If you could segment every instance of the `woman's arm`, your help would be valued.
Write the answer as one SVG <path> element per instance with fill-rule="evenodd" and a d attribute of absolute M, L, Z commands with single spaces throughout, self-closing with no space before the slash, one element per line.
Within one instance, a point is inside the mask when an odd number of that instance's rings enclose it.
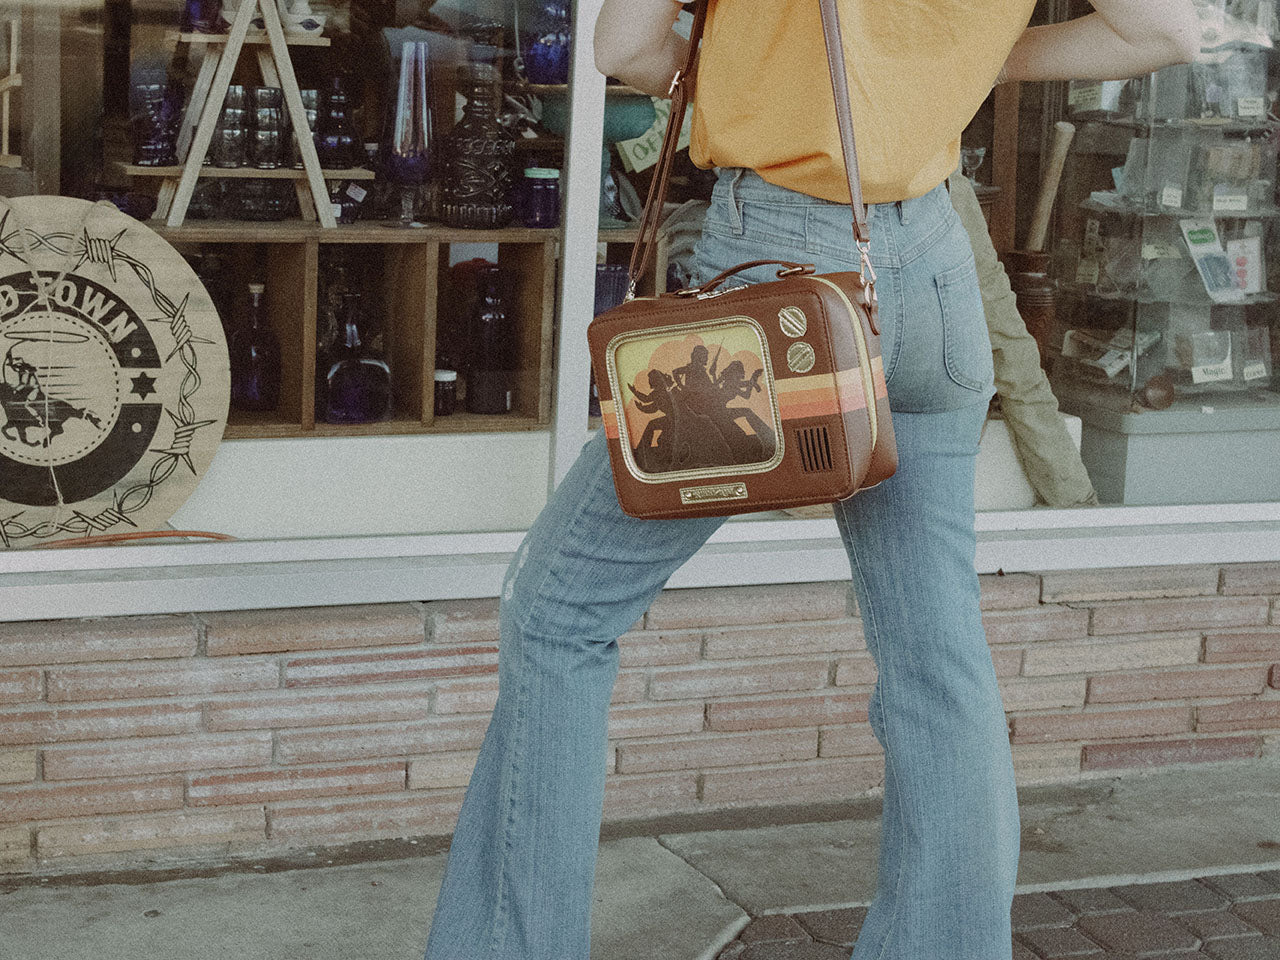
<path fill-rule="evenodd" d="M 1005 63 L 997 82 L 1084 79 L 1122 79 L 1140 75 L 1172 64 L 1192 62 L 1200 51 L 1200 25 L 1192 0 L 1091 0 L 1096 12 L 1064 23 L 1028 28 L 1018 40 Z"/>
<path fill-rule="evenodd" d="M 686 62 L 689 42 L 671 29 L 681 9 L 680 0 L 605 0 L 596 22 L 594 37 L 595 64 L 601 72 L 653 96 L 668 97 L 673 76 Z"/>

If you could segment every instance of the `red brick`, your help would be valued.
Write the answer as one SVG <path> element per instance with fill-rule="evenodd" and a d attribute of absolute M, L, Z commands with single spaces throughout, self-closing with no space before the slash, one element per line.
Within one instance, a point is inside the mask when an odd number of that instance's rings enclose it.
<path fill-rule="evenodd" d="M 646 614 L 644 624 L 646 629 L 712 628 L 732 625 L 786 623 L 814 620 L 833 620 L 851 615 L 850 587 L 847 582 L 828 582 L 697 589 L 667 589 L 660 594 Z"/>
<path fill-rule="evenodd" d="M 1192 739 L 1119 743 L 1086 744 L 1083 749 L 1082 770 L 1129 768 L 1147 768 L 1181 763 L 1208 762 L 1259 757 L 1261 750 L 1261 737 L 1216 737 Z"/>
<path fill-rule="evenodd" d="M 877 678 L 878 670 L 872 657 L 868 655 L 845 658 L 838 661 L 835 680 L 836 686 L 862 685 L 874 684 Z"/>
<path fill-rule="evenodd" d="M 35 780 L 37 775 L 37 753 L 35 749 L 16 751 L 0 751 L 0 784 L 29 782 Z"/>
<path fill-rule="evenodd" d="M 272 740 L 270 732 L 224 736 L 204 734 L 174 737 L 146 738 L 101 744 L 49 747 L 44 750 L 44 779 L 49 780 L 85 779 L 266 765 L 272 761 Z"/>
<path fill-rule="evenodd" d="M 611 820 L 665 815 L 682 810 L 692 810 L 698 808 L 697 785 L 698 776 L 694 773 L 676 773 L 648 774 L 631 776 L 613 775 L 606 779 L 603 814 L 606 820 Z"/>
<path fill-rule="evenodd" d="M 468 784 L 478 758 L 478 750 L 444 752 L 413 759 L 408 763 L 408 786 L 410 790 L 425 789 L 437 789 L 447 787 L 464 787 Z"/>
<path fill-rule="evenodd" d="M 738 627 L 708 631 L 704 639 L 703 656 L 709 660 L 759 658 L 865 650 L 861 619 L 846 618 L 841 620 L 821 622 L 782 623 L 768 626 Z"/>
<path fill-rule="evenodd" d="M 717 767 L 816 758 L 817 736 L 815 730 L 798 729 L 763 733 L 707 735 L 676 740 L 648 741 L 625 741 L 619 745 L 618 772 L 625 773 Z"/>
<path fill-rule="evenodd" d="M 703 728 L 704 708 L 702 702 L 692 703 L 640 705 L 611 710 L 608 719 L 608 735 L 609 739 L 652 737 L 701 732 Z"/>
<path fill-rule="evenodd" d="M 1099 671 L 1189 665 L 1197 663 L 1200 655 L 1201 642 L 1199 634 L 1164 634 L 1139 637 L 1096 639 L 1078 642 L 1059 642 L 1028 648 L 1023 658 L 1022 673 L 1027 676 L 1095 673 Z"/>
<path fill-rule="evenodd" d="M 127 660 L 193 656 L 197 648 L 197 630 L 195 620 L 189 615 L 130 617 L 0 623 L 0 666 L 11 666 Z"/>
<path fill-rule="evenodd" d="M 1196 732 L 1213 732 L 1237 730 L 1267 729 L 1280 727 L 1280 699 L 1272 700 L 1243 701 L 1197 707 Z"/>
<path fill-rule="evenodd" d="M 1012 743 L 1096 740 L 1107 738 L 1138 737 L 1191 731 L 1191 710 L 1182 706 L 1128 710 L 1099 710 L 1069 713 L 1033 714 L 1012 717 Z"/>
<path fill-rule="evenodd" d="M 1040 603 L 1041 583 L 1039 575 L 1024 573 L 1013 574 L 987 574 L 979 576 L 981 596 L 981 606 L 982 610 L 1013 609 L 1036 606 Z"/>
<path fill-rule="evenodd" d="M 828 678 L 828 662 L 824 660 L 782 660 L 777 661 L 730 665 L 723 663 L 707 664 L 654 670 L 650 683 L 650 695 L 654 700 L 708 697 L 795 690 L 810 690 L 826 686 Z"/>
<path fill-rule="evenodd" d="M 883 749 L 870 727 L 864 723 L 859 724 L 824 726 L 819 730 L 819 756 L 824 758 L 833 757 L 862 756 L 883 755 Z"/>
<path fill-rule="evenodd" d="M 467 643 L 496 642 L 499 638 L 499 600 L 486 598 L 482 599 L 434 601 L 425 604 L 427 639 L 434 642 Z"/>
<path fill-rule="evenodd" d="M 279 666 L 272 660 L 238 660 L 230 662 L 212 662 L 199 660 L 176 663 L 161 662 L 106 666 L 60 668 L 48 671 L 48 699 L 53 702 L 146 698 L 271 689 L 279 686 Z"/>
<path fill-rule="evenodd" d="M 0 712 L 0 744 L 22 744 L 77 740 L 92 740 L 177 734 L 195 731 L 199 728 L 201 709 L 198 705 L 166 704 L 135 706 L 97 707 L 60 707 Z"/>
<path fill-rule="evenodd" d="M 758 804 L 804 803 L 826 800 L 842 800 L 862 795 L 883 783 L 883 762 L 873 759 L 840 759 L 782 766 L 759 767 L 743 770 L 709 772 L 703 775 L 702 801 L 705 806 L 716 806 L 745 803 Z"/>
<path fill-rule="evenodd" d="M 1227 595 L 1253 595 L 1280 594 L 1280 563 L 1253 563 L 1225 565 L 1221 568 L 1220 591 Z"/>
<path fill-rule="evenodd" d="M 40 857 L 49 857 L 129 852 L 151 849 L 182 847 L 216 848 L 225 853 L 231 844 L 261 842 L 265 841 L 265 814 L 261 807 L 209 811 L 184 811 L 155 816 L 123 818 L 114 820 L 68 823 L 42 827 L 37 832 L 36 848 Z"/>
<path fill-rule="evenodd" d="M 423 615 L 419 607 L 413 604 L 376 604 L 306 608 L 235 611 L 200 614 L 206 625 L 206 650 L 209 656 L 380 646 L 419 643 L 425 639 Z"/>
<path fill-rule="evenodd" d="M 206 709 L 205 726 L 212 731 L 300 727 L 407 720 L 425 716 L 429 708 L 429 696 L 426 691 L 362 693 L 319 693 L 313 694 L 273 693 L 250 699 L 208 703 Z"/>
<path fill-rule="evenodd" d="M 1042 606 L 1037 608 L 1014 610 L 1000 610 L 984 613 L 982 618 L 987 640 L 991 644 L 1014 643 L 1027 643 L 1086 637 L 1088 630 L 1088 611 L 1059 606 Z"/>
<path fill-rule="evenodd" d="M 369 654 L 291 659 L 285 662 L 285 687 L 351 685 L 369 683 L 492 674 L 496 675 L 498 668 L 497 645 L 487 644 L 456 647 L 444 646 L 422 650 L 402 650 Z"/>
<path fill-rule="evenodd" d="M 188 802 L 191 806 L 254 804 L 308 798 L 396 792 L 405 788 L 406 776 L 405 764 L 398 762 L 379 763 L 337 767 L 272 770 L 193 776 L 188 785 Z"/>
<path fill-rule="evenodd" d="M 1022 671 L 1023 651 L 1017 648 L 997 647 L 990 650 L 996 676 L 999 678 L 1015 676 Z"/>
<path fill-rule="evenodd" d="M 31 832 L 29 828 L 23 826 L 0 829 L 0 865 L 19 866 L 29 861 L 31 854 Z"/>
<path fill-rule="evenodd" d="M 646 668 L 619 671 L 614 684 L 611 700 L 612 704 L 630 703 L 645 700 L 648 694 L 649 672 Z"/>
<path fill-rule="evenodd" d="M 487 678 L 443 681 L 436 683 L 433 710 L 440 714 L 467 713 L 478 713 L 491 714 L 496 704 L 499 693 L 499 684 L 496 676 Z"/>
<path fill-rule="evenodd" d="M 277 761 L 284 764 L 316 763 L 387 756 L 405 756 L 480 747 L 489 723 L 489 717 L 470 716 L 457 718 L 338 729 L 284 731 L 277 734 Z"/>
<path fill-rule="evenodd" d="M 0 704 L 39 701 L 43 695 L 42 672 L 37 669 L 20 670 L 0 672 Z"/>
<path fill-rule="evenodd" d="M 410 795 L 344 802 L 321 802 L 273 807 L 270 811 L 270 835 L 273 840 L 309 840 L 316 837 L 352 836 L 362 839 L 373 837 L 399 837 L 419 835 L 445 835 L 453 832 L 464 791 L 448 791 L 439 793 L 418 792 Z"/>
<path fill-rule="evenodd" d="M 1229 633 L 1211 632 L 1204 635 L 1204 662 L 1209 663 L 1219 662 L 1274 661 L 1280 660 L 1280 630 L 1271 630 L 1228 632 Z"/>
<path fill-rule="evenodd" d="M 648 666 L 665 666 L 692 663 L 700 659 L 702 646 L 702 636 L 701 632 L 685 633 L 647 633 L 643 631 L 625 633 L 619 638 L 620 664 L 621 668 Z"/>
<path fill-rule="evenodd" d="M 1080 706 L 1085 703 L 1085 680 L 1081 678 L 1039 680 L 1019 677 L 1001 681 L 999 687 L 1005 710 L 1010 711 Z"/>
<path fill-rule="evenodd" d="M 1268 600 L 1245 597 L 1195 597 L 1176 599 L 1156 599 L 1103 602 L 1091 606 L 1090 633 L 1096 635 L 1201 629 L 1265 624 L 1267 620 Z"/>
<path fill-rule="evenodd" d="M 773 696 L 709 702 L 706 708 L 708 729 L 718 731 L 744 731 L 791 727 L 811 727 L 820 725 L 866 723 L 869 694 L 856 694 L 832 691 L 816 694 Z"/>
<path fill-rule="evenodd" d="M 180 778 L 123 780 L 70 785 L 33 784 L 15 787 L 0 788 L 0 822 L 40 821 L 118 813 L 141 812 L 180 808 L 183 804 L 183 785 Z"/>
<path fill-rule="evenodd" d="M 1045 572 L 1042 576 L 1041 600 L 1047 602 L 1107 600 L 1215 595 L 1218 591 L 1219 568 L 1211 565 L 1172 565 L 1166 566 L 1107 568 Z"/>
<path fill-rule="evenodd" d="M 1265 685 L 1266 667 L 1225 668 L 1217 669 L 1199 667 L 1197 668 L 1151 672 L 1112 674 L 1090 677 L 1088 683 L 1088 703 L 1122 702 L 1249 695 L 1261 693 Z"/>

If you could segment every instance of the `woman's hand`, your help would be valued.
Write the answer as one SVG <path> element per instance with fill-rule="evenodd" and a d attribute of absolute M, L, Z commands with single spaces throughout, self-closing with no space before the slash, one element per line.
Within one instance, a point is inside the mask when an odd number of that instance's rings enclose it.
<path fill-rule="evenodd" d="M 605 0 L 596 22 L 594 36 L 595 64 L 601 72 L 653 96 L 668 98 L 672 79 L 677 70 L 683 67 L 688 55 L 688 41 L 671 29 L 682 7 L 677 0 Z"/>
<path fill-rule="evenodd" d="M 996 82 L 1087 79 L 1100 80 L 1135 77 L 1173 64 L 1192 62 L 1200 50 L 1200 24 L 1192 0 L 1090 0 L 1096 12 L 1064 23 L 1028 28 L 1015 44 Z"/>

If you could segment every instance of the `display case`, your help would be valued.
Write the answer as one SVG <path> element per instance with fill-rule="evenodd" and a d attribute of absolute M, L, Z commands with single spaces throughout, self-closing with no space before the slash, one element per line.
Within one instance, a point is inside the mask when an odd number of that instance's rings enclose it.
<path fill-rule="evenodd" d="M 1280 497 L 1280 395 L 1273 374 L 1280 306 L 1277 302 L 1280 208 L 1277 204 L 1277 77 L 1272 2 L 1235 1 L 1209 7 L 1203 51 L 1196 63 L 1168 68 L 1136 80 L 1070 84 L 1066 103 L 1077 132 L 1066 172 L 1056 234 L 1057 328 L 1050 351 L 1051 381 L 1065 411 L 1082 417 L 1084 461 L 1103 502 L 1134 504 L 1259 501 Z"/>

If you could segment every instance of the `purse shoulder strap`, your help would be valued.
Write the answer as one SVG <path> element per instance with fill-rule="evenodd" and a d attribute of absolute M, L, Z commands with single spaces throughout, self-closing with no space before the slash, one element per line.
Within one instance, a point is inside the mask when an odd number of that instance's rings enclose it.
<path fill-rule="evenodd" d="M 627 300 L 633 298 L 637 282 L 647 268 L 662 218 L 663 207 L 680 132 L 697 68 L 700 41 L 704 30 L 709 0 L 698 0 L 689 40 L 689 53 L 684 67 L 675 74 L 670 88 L 671 106 L 664 140 L 640 221 L 629 267 Z M 860 252 L 864 274 L 874 280 L 869 261 L 869 237 L 866 206 L 863 201 L 838 12 L 836 0 L 818 0 L 844 163 L 851 201 L 853 235 Z"/>

